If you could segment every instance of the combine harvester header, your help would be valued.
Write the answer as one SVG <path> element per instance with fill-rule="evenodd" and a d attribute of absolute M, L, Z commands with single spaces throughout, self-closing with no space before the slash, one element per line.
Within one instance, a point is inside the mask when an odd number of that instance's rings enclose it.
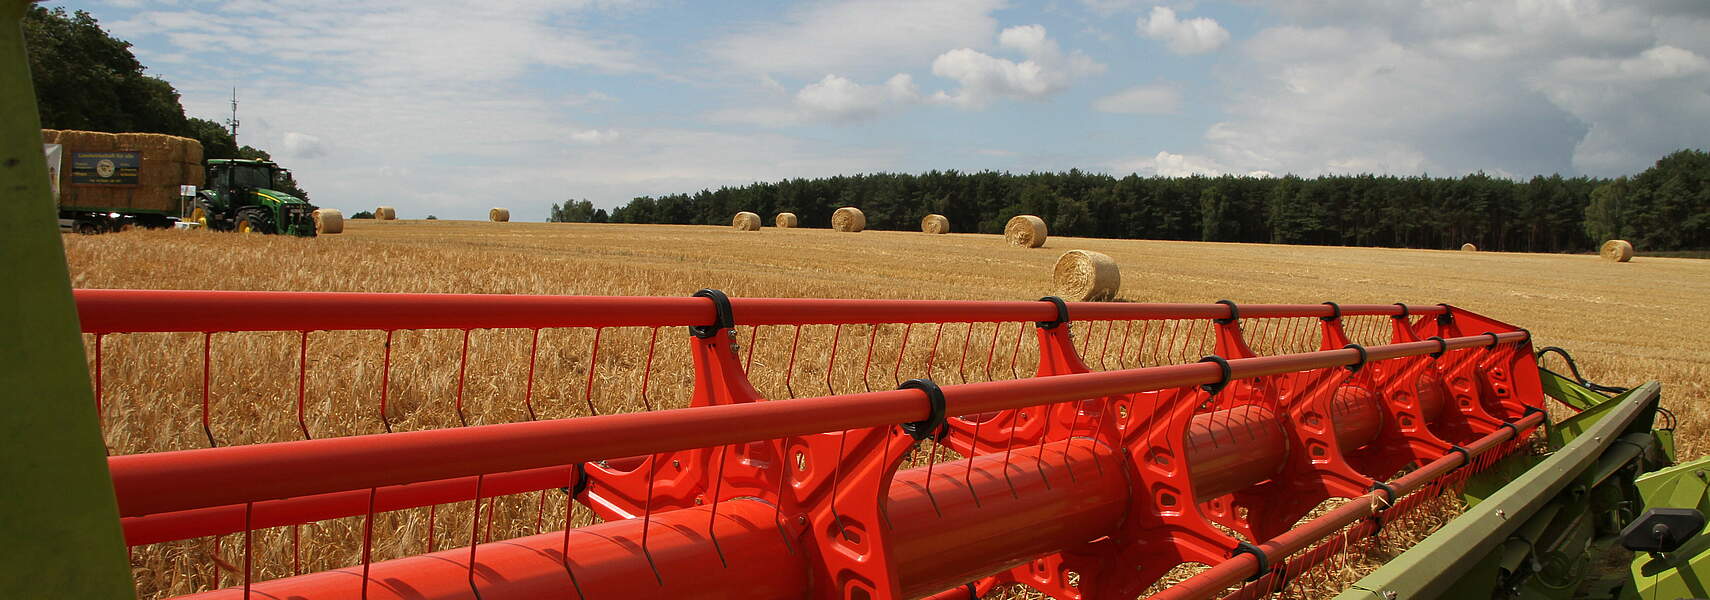
<path fill-rule="evenodd" d="M 1462 581 L 1499 555 L 1506 570 L 1481 586 L 1491 589 L 1552 575 L 1578 584 L 1584 573 L 1537 567 L 1557 551 L 1538 537 L 1613 532 L 1633 520 L 1631 475 L 1654 468 L 1671 452 L 1649 432 L 1658 396 L 1654 384 L 1610 400 L 1538 369 L 1527 331 L 1447 305 L 1207 305 L 779 299 L 730 299 L 710 289 L 688 298 L 81 290 L 75 293 L 83 330 L 91 339 L 99 402 L 104 340 L 127 333 L 183 332 L 212 337 L 279 330 L 300 335 L 297 417 L 302 428 L 311 333 L 348 330 L 385 331 L 388 362 L 394 333 L 434 329 L 462 331 L 457 397 L 445 405 L 464 424 L 469 331 L 521 329 L 532 335 L 524 399 L 532 415 L 541 331 L 590 328 L 588 383 L 601 379 L 600 334 L 627 327 L 652 332 L 645 361 L 655 362 L 659 336 L 686 335 L 694 373 L 689 407 L 607 415 L 589 399 L 586 417 L 224 446 L 210 418 L 211 359 L 203 355 L 201 418 L 210 448 L 113 456 L 108 463 L 129 546 L 214 536 L 243 548 L 231 587 L 207 593 L 210 598 L 970 598 L 1018 582 L 1060 599 L 1256 596 L 1277 591 L 1444 494 L 1529 494 L 1506 506 L 1505 518 L 1421 565 L 1460 564 L 1441 581 Z M 360 517 L 353 539 L 365 561 L 344 569 L 257 582 L 252 561 L 257 530 Z M 865 383 L 875 370 L 921 374 L 884 389 L 768 401 L 750 379 L 763 327 L 791 330 L 785 380 L 798 376 L 797 356 L 826 356 L 825 377 L 859 359 Z M 373 562 L 375 545 L 397 534 L 373 529 L 379 512 L 473 502 L 462 547 Z M 592 512 L 598 523 L 492 541 L 493 522 L 519 506 L 527 519 Z M 885 327 L 933 330 L 922 365 L 878 342 Z M 1537 455 L 1533 434 L 1546 424 L 1546 390 L 1583 413 L 1559 422 L 1546 438 L 1557 454 Z M 802 343 L 802 328 L 834 328 L 829 349 Z M 1190 562 L 1210 567 L 1165 587 L 1157 582 Z M 1575 469 L 1525 471 L 1531 463 L 1571 459 Z M 383 393 L 371 413 L 390 430 Z M 1626 508 L 1612 518 L 1599 497 Z M 934 384 L 933 373 L 969 383 Z M 1022 356 L 1022 377 L 1005 378 Z"/>

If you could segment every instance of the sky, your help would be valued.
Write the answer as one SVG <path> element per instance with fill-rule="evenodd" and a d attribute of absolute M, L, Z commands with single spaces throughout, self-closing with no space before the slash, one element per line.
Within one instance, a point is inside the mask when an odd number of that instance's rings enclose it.
<path fill-rule="evenodd" d="M 1423 0 L 1132 1 L 866 0 L 782 3 L 669 0 L 300 0 L 94 0 L 62 6 L 90 11 L 156 75 L 177 86 L 188 115 L 221 120 L 237 88 L 241 143 L 265 148 L 294 173 L 316 204 L 350 212 L 391 204 L 403 217 L 483 218 L 490 206 L 508 207 L 516 220 L 544 220 L 551 203 L 580 198 L 609 209 L 635 198 L 780 179 L 874 172 L 1069 170 L 1164 176 L 1370 173 L 1447 176 L 1476 172 L 1521 179 L 1540 174 L 1607 176 L 1637 173 L 1674 149 L 1710 147 L 1710 3 L 1702 0 Z"/>

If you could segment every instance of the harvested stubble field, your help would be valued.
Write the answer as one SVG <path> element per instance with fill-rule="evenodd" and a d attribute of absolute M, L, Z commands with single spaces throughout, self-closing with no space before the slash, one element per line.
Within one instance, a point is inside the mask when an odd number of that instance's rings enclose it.
<path fill-rule="evenodd" d="M 1679 414 L 1682 457 L 1695 458 L 1709 451 L 1705 340 L 1710 334 L 1710 261 L 1643 256 L 1623 265 L 1588 256 L 1050 238 L 1043 249 L 1022 249 L 991 235 L 763 228 L 751 233 L 720 227 L 353 220 L 343 234 L 310 239 L 187 231 L 144 231 L 64 238 L 75 287 L 120 288 L 686 296 L 701 288 L 720 288 L 732 296 L 1032 300 L 1049 293 L 1051 268 L 1063 250 L 1084 249 L 1108 254 L 1122 266 L 1121 300 L 1140 302 L 1341 303 L 1449 303 L 1530 329 L 1538 344 L 1572 350 L 1586 375 L 1608 385 L 1662 380 L 1666 404 Z M 528 385 L 530 330 L 472 331 L 462 358 L 463 331 L 395 332 L 389 374 L 381 371 L 385 332 L 215 334 L 209 343 L 213 438 L 221 445 L 456 426 L 460 417 L 450 408 L 461 381 L 469 424 L 683 406 L 691 385 L 685 335 L 677 329 L 542 330 L 535 377 Z M 893 387 L 897 378 L 920 376 L 930 353 L 943 383 L 1003 378 L 1032 371 L 1031 340 L 1016 344 L 1023 326 L 1009 323 L 940 328 L 885 325 L 739 331 L 756 385 L 768 397 L 780 398 Z M 112 453 L 127 453 L 207 446 L 200 422 L 203 336 L 199 334 L 107 335 L 101 342 L 105 428 Z M 141 598 L 179 594 L 239 583 L 242 535 L 138 547 L 133 554 Z M 256 535 L 256 573 L 263 579 L 357 563 L 360 517 L 266 531 Z M 471 502 L 387 513 L 377 518 L 375 560 L 468 544 Z M 563 527 L 562 495 L 522 494 L 484 505 L 489 537 L 497 539 Z M 1108 368 L 1190 361 L 1203 354 L 1190 327 L 1185 343 L 1112 358 Z M 1094 327 L 1076 332 L 1091 347 L 1114 347 L 1131 333 Z M 306 341 L 305 420 L 296 421 L 299 345 Z M 1380 344 L 1387 333 L 1373 323 L 1355 341 Z M 876 348 L 876 368 L 862 369 L 861 346 Z M 1260 353 L 1309 349 L 1265 341 Z M 383 420 L 377 406 L 382 386 L 390 399 Z"/>

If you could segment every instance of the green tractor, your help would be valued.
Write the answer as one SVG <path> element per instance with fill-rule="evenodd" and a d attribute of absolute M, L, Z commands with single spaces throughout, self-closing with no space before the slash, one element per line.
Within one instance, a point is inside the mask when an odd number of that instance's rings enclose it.
<path fill-rule="evenodd" d="M 226 159 L 207 160 L 206 187 L 198 192 L 190 219 L 203 227 L 215 230 L 278 234 L 312 237 L 317 234 L 312 214 L 315 208 L 304 200 L 275 189 L 277 179 L 283 172 L 275 162 L 261 160 Z"/>

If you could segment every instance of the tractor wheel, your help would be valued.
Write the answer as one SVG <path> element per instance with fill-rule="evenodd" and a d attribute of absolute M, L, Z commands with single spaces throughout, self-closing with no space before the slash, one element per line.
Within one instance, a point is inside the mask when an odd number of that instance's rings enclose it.
<path fill-rule="evenodd" d="M 243 209 L 238 212 L 236 223 L 236 231 L 243 233 L 259 233 L 263 234 L 272 233 L 272 228 L 261 211 L 254 209 Z"/>
<path fill-rule="evenodd" d="M 190 220 L 198 224 L 201 229 L 210 229 L 210 224 L 208 214 L 202 206 L 196 206 L 193 210 Z"/>

